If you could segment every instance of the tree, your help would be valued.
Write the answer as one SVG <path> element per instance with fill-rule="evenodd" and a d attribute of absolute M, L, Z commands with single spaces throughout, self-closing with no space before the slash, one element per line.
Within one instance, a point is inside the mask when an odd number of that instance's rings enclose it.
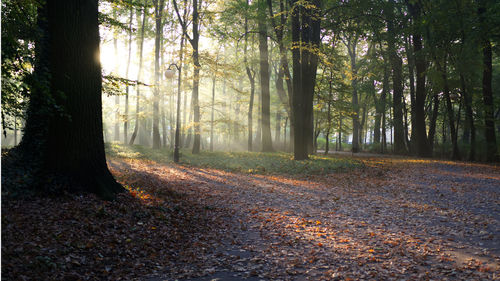
<path fill-rule="evenodd" d="M 99 50 L 98 1 L 77 1 L 49 0 L 39 8 L 38 25 L 42 35 L 36 43 L 35 83 L 26 119 L 25 135 L 18 149 L 22 156 L 20 161 L 27 163 L 35 170 L 39 188 L 46 184 L 54 184 L 49 181 L 54 175 L 56 180 L 68 177 L 72 182 L 66 182 L 65 189 L 82 191 L 95 193 L 106 199 L 111 199 L 119 192 L 124 191 L 123 187 L 117 183 L 107 168 L 103 144 L 101 92 L 102 88 L 101 67 L 98 59 Z"/>
<path fill-rule="evenodd" d="M 273 151 L 271 135 L 270 120 L 270 91 L 269 87 L 270 82 L 269 73 L 269 58 L 268 51 L 267 36 L 266 13 L 265 14 L 266 4 L 264 0 L 258 0 L 258 18 L 259 40 L 260 69 L 261 98 L 261 112 L 262 116 L 261 120 L 262 132 L 262 152 L 268 152 Z"/>
<path fill-rule="evenodd" d="M 412 101 L 412 114 L 416 115 L 412 117 L 412 130 L 414 127 L 414 131 L 411 136 L 415 136 L 416 146 L 416 152 L 418 156 L 425 157 L 431 156 L 431 152 L 429 148 L 426 131 L 425 116 L 425 103 L 426 95 L 425 82 L 426 62 L 422 44 L 422 37 L 419 30 L 420 26 L 418 25 L 421 17 L 421 5 L 418 1 L 413 4 L 407 4 L 414 23 L 412 38 L 413 45 L 412 54 L 416 70 L 416 86 L 415 97 Z"/>
<path fill-rule="evenodd" d="M 318 63 L 318 53 L 320 41 L 320 18 L 319 13 L 321 6 L 321 0 L 316 0 L 302 1 L 292 0 L 291 22 L 292 34 L 293 88 L 293 111 L 294 120 L 292 124 L 294 127 L 294 160 L 301 160 L 308 159 L 308 148 L 312 145 L 313 135 L 313 99 L 316 80 L 316 74 Z"/>
<path fill-rule="evenodd" d="M 478 10 L 481 32 L 481 45 L 483 57 L 483 67 L 482 90 L 484 106 L 485 121 L 485 136 L 487 144 L 487 161 L 495 161 L 499 159 L 498 151 L 496 141 L 494 115 L 494 109 L 492 85 L 492 74 L 493 70 L 492 65 L 492 45 L 489 36 L 486 16 L 488 5 L 490 1 L 484 0 L 479 0 L 479 6 Z"/>
<path fill-rule="evenodd" d="M 147 19 L 146 15 L 147 1 L 144 6 L 141 10 L 142 14 L 142 21 L 139 39 L 138 43 L 139 55 L 139 64 L 137 77 L 137 81 L 140 82 L 142 78 L 143 59 L 144 47 L 144 36 Z M 135 125 L 134 130 L 129 142 L 129 145 L 133 145 L 138 134 L 140 129 L 139 115 L 141 98 L 141 86 L 139 82 L 136 86 L 136 104 L 135 121 Z M 139 16 L 137 18 L 139 21 Z"/>
<path fill-rule="evenodd" d="M 189 35 L 187 30 L 188 24 L 181 16 L 178 8 L 177 1 L 173 0 L 174 8 L 176 13 L 184 35 L 190 43 L 193 49 L 192 53 L 193 63 L 193 83 L 192 98 L 191 102 L 193 107 L 194 134 L 195 133 L 192 153 L 196 154 L 200 152 L 201 140 L 200 117 L 199 94 L 200 70 L 199 40 L 200 36 L 199 30 L 200 24 L 200 16 L 199 11 L 202 5 L 202 0 L 192 0 L 192 36 Z M 183 4 L 187 4 L 185 0 Z"/>
<path fill-rule="evenodd" d="M 394 139 L 394 152 L 398 154 L 403 154 L 407 152 L 405 144 L 405 140 L 403 120 L 403 106 L 402 102 L 403 96 L 403 86 L 402 67 L 403 63 L 401 58 L 397 52 L 397 30 L 395 29 L 394 0 L 390 0 L 386 8 L 387 26 L 387 31 L 388 53 L 389 59 L 392 69 L 393 93 L 393 107 Z"/>

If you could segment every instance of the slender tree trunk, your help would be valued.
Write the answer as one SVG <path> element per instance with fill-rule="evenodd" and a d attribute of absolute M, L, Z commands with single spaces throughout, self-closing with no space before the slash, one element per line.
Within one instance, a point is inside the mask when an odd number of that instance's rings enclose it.
<path fill-rule="evenodd" d="M 342 117 L 344 116 L 340 115 L 339 125 L 338 136 L 338 150 L 341 151 L 342 151 L 342 123 L 343 119 Z"/>
<path fill-rule="evenodd" d="M 493 162 L 494 161 L 498 161 L 499 158 L 496 141 L 495 125 L 494 112 L 494 107 L 492 87 L 492 48 L 491 43 L 488 39 L 483 39 L 482 47 L 483 49 L 483 69 L 482 88 L 484 108 L 485 128 L 485 135 L 487 146 L 487 161 Z"/>
<path fill-rule="evenodd" d="M 114 134 L 114 140 L 116 141 L 120 141 L 120 120 L 121 122 L 120 113 L 120 96 L 116 94 L 115 99 L 115 113 Z M 117 39 L 118 35 L 117 32 L 114 32 L 113 37 L 114 54 L 116 59 L 117 57 L 118 59 L 118 52 Z M 118 63 L 115 58 L 114 66 L 114 70 L 113 73 L 114 75 L 118 75 Z M 116 19 L 116 12 L 117 11 L 113 10 L 113 15 Z"/>
<path fill-rule="evenodd" d="M 215 96 L 216 78 L 215 73 L 214 76 L 212 79 L 212 91 L 211 110 L 211 115 L 210 134 L 210 151 L 213 151 L 214 142 L 213 137 L 214 139 L 214 112 Z"/>
<path fill-rule="evenodd" d="M 141 109 L 140 104 L 141 95 L 140 93 L 141 87 L 140 83 L 142 78 L 143 56 L 144 42 L 144 37 L 145 29 L 147 18 L 144 7 L 142 10 L 142 24 L 140 33 L 139 46 L 139 65 L 137 77 L 138 83 L 136 86 L 136 104 L 135 121 L 135 125 L 133 133 L 130 140 L 129 145 L 133 145 L 138 134 L 140 125 L 139 118 L 139 113 Z"/>
<path fill-rule="evenodd" d="M 446 105 L 451 136 L 452 144 L 453 148 L 452 149 L 452 154 L 451 158 L 454 160 L 458 160 L 461 158 L 458 146 L 457 135 L 455 124 L 455 119 L 450 94 L 447 75 L 447 56 L 446 54 L 444 60 L 441 70 L 441 75 L 443 80 L 444 88 L 443 88 Z"/>
<path fill-rule="evenodd" d="M 128 48 L 128 55 L 127 62 L 125 78 L 129 79 L 129 74 L 131 58 L 132 35 L 132 30 L 133 12 L 133 8 L 131 5 L 130 9 L 129 26 L 128 33 L 129 31 Z M 125 101 L 124 123 L 124 137 L 123 141 L 126 145 L 128 138 L 128 125 L 129 103 L 129 94 L 130 86 L 127 84 L 126 88 Z"/>
<path fill-rule="evenodd" d="M 416 115 L 415 113 L 416 109 L 415 86 L 415 58 L 414 51 L 410 45 L 410 40 L 409 36 L 406 36 L 405 40 L 405 50 L 407 58 L 407 62 L 409 77 L 410 99 L 410 105 L 411 129 L 412 127 L 410 138 L 408 139 L 409 132 L 408 119 L 408 111 L 405 102 L 404 97 L 403 99 L 405 114 L 405 132 L 406 136 L 407 144 L 410 154 L 416 154 L 416 123 L 415 119 Z"/>
<path fill-rule="evenodd" d="M 433 152 L 436 127 L 437 118 L 439 113 L 439 95 L 436 93 L 433 98 L 433 110 L 429 126 L 428 141 L 430 148 L 430 154 L 432 157 Z"/>
<path fill-rule="evenodd" d="M 354 42 L 349 39 L 346 45 L 348 50 L 350 60 L 352 76 L 351 87 L 352 85 L 352 100 L 353 114 L 352 119 L 353 125 L 352 148 L 352 153 L 359 153 L 359 126 L 360 128 L 359 119 L 359 109 L 358 94 L 357 85 L 358 83 L 357 74 L 356 55 L 357 39 L 354 40 Z"/>
<path fill-rule="evenodd" d="M 252 151 L 253 149 L 253 109 L 254 105 L 255 87 L 255 81 L 253 77 L 252 78 L 250 73 L 249 75 L 251 91 L 250 94 L 250 98 L 248 110 L 248 151 Z M 248 73 L 248 69 L 247 72 Z"/>
<path fill-rule="evenodd" d="M 281 134 L 281 113 L 279 110 L 276 112 L 275 129 L 275 141 L 278 146 L 280 146 L 281 138 L 280 140 Z"/>
<path fill-rule="evenodd" d="M 469 143 L 470 147 L 468 158 L 469 161 L 474 161 L 476 156 L 475 155 L 476 137 L 475 126 L 473 117 L 472 104 L 472 98 L 468 91 L 467 91 L 465 79 L 462 73 L 460 74 L 461 90 L 465 107 L 465 119 L 467 130 L 463 131 L 468 131 L 467 142 Z"/>
<path fill-rule="evenodd" d="M 383 86 L 382 93 L 380 98 L 381 106 L 381 112 L 382 116 L 381 125 L 381 135 L 382 139 L 381 152 L 383 154 L 388 151 L 387 150 L 387 140 L 386 123 L 387 125 L 386 118 L 386 112 L 387 94 L 389 90 L 389 70 L 387 65 L 384 65 Z"/>
<path fill-rule="evenodd" d="M 244 60 L 246 72 L 250 83 L 250 96 L 247 120 L 248 118 L 248 139 L 247 143 L 248 147 L 248 151 L 253 151 L 253 109 L 254 105 L 255 87 L 255 73 L 251 69 L 248 62 L 248 56 L 247 52 L 248 42 L 248 19 L 245 14 L 245 25 L 244 23 L 245 30 L 244 53 Z M 247 0 L 247 6 L 250 2 Z"/>
<path fill-rule="evenodd" d="M 162 33 L 162 16 L 163 12 L 164 0 L 154 0 L 155 6 L 155 19 L 156 23 L 155 34 L 155 67 L 154 80 L 153 105 L 153 143 L 152 145 L 153 149 L 159 149 L 161 145 L 161 141 L 159 129 L 160 114 L 159 113 L 160 78 L 160 44 Z"/>
<path fill-rule="evenodd" d="M 193 33 L 193 37 L 191 41 L 191 44 L 193 48 L 193 58 L 194 68 L 193 83 L 192 102 L 193 106 L 194 136 L 194 140 L 192 152 L 193 154 L 197 154 L 200 152 L 201 140 L 200 114 L 199 97 L 199 91 L 200 69 L 201 67 L 199 59 L 199 36 L 200 38 L 199 29 L 199 9 L 198 4 L 201 7 L 202 0 L 193 0 L 193 19 L 192 23 Z"/>
<path fill-rule="evenodd" d="M 402 107 L 403 92 L 402 60 L 396 52 L 396 33 L 394 25 L 394 11 L 392 10 L 394 5 L 394 0 L 389 0 L 390 4 L 387 11 L 387 18 L 388 46 L 389 60 L 392 67 L 393 93 L 393 114 L 394 136 L 394 152 L 397 154 L 404 154 L 408 151 L 405 146 L 405 137 L 403 121 L 403 105 Z"/>
<path fill-rule="evenodd" d="M 260 73 L 261 97 L 261 107 L 262 147 L 262 152 L 268 152 L 273 151 L 270 123 L 270 109 L 269 66 L 267 34 L 266 16 L 265 9 L 265 4 L 264 0 L 259 0 L 258 3 L 259 20 L 258 18 L 259 38 Z"/>

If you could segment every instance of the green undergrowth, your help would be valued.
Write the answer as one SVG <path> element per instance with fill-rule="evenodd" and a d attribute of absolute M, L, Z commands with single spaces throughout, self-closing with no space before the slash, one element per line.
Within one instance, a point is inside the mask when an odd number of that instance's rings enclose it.
<path fill-rule="evenodd" d="M 279 152 L 270 153 L 254 152 L 212 152 L 204 151 L 198 154 L 193 154 L 188 150 L 181 150 L 181 164 L 190 166 L 211 168 L 234 172 L 239 172 L 253 174 L 283 174 L 296 175 L 303 174 L 325 174 L 360 167 L 364 165 L 361 161 L 352 159 L 338 157 L 334 156 L 312 155 L 309 160 L 297 161 L 293 161 L 293 155 L 289 153 Z M 157 150 L 138 145 L 131 146 L 115 143 L 108 143 L 106 146 L 106 152 L 109 156 L 123 158 L 149 159 L 160 163 L 173 163 L 172 158 L 172 150 L 161 149 Z"/>

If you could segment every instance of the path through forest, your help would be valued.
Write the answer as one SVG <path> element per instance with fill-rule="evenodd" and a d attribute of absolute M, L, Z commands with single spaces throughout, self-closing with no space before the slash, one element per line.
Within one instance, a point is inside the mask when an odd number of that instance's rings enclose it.
<path fill-rule="evenodd" d="M 110 157 L 108 163 L 114 176 L 130 190 L 108 203 L 91 194 L 77 195 L 69 193 L 55 197 L 16 198 L 2 195 L 2 279 L 9 280 L 235 280 L 393 280 L 499 280 L 500 273 L 500 168 L 488 165 L 397 157 L 381 157 L 367 155 L 357 157 L 364 164 L 356 168 L 325 175 L 263 175 L 234 173 L 213 169 L 161 163 L 145 159 Z M 351 155 L 338 155 L 334 157 L 351 157 Z"/>
<path fill-rule="evenodd" d="M 328 175 L 298 177 L 236 174 L 212 169 L 172 166 L 155 163 L 129 162 L 115 159 L 110 162 L 114 172 L 129 174 L 131 178 L 141 174 L 146 177 L 165 177 L 172 181 L 185 183 L 176 185 L 177 191 L 206 207 L 224 210 L 229 214 L 220 225 L 219 243 L 206 259 L 211 261 L 200 268 L 186 263 L 177 265 L 183 270 L 177 268 L 161 273 L 165 278 L 207 275 L 194 280 L 238 280 L 244 276 L 252 280 L 305 280 L 412 279 L 469 280 L 487 278 L 499 278 L 500 266 L 500 168 L 486 165 L 403 158 L 394 158 L 365 156 L 361 158 L 365 168 Z M 159 276 L 149 280 L 162 280 Z"/>

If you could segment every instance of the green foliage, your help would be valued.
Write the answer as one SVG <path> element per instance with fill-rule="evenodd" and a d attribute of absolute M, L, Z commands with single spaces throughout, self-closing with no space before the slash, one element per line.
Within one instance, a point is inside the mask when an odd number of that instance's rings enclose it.
<path fill-rule="evenodd" d="M 36 16 L 37 4 L 35 0 L 15 1 L 2 1 L 1 12 L 1 23 L 2 27 L 1 40 L 1 55 L 2 59 L 1 74 L 1 99 L 2 107 L 1 112 L 3 129 L 13 128 L 13 117 L 23 118 L 30 90 L 29 84 L 33 68 L 34 50 L 34 42 L 36 38 Z"/>
<path fill-rule="evenodd" d="M 293 155 L 289 153 L 282 153 L 232 152 L 204 152 L 194 155 L 185 149 L 181 155 L 181 163 L 191 166 L 211 168 L 234 172 L 238 172 L 252 174 L 288 174 L 292 175 L 305 174 L 325 174 L 347 169 L 352 169 L 364 165 L 361 161 L 346 158 L 342 158 L 313 155 L 310 160 L 297 161 L 293 160 Z M 172 163 L 172 151 L 168 150 L 163 150 L 159 151 L 139 145 L 131 146 L 126 146 L 116 143 L 111 143 L 106 145 L 107 154 L 114 157 L 148 159 L 162 163 Z"/>

